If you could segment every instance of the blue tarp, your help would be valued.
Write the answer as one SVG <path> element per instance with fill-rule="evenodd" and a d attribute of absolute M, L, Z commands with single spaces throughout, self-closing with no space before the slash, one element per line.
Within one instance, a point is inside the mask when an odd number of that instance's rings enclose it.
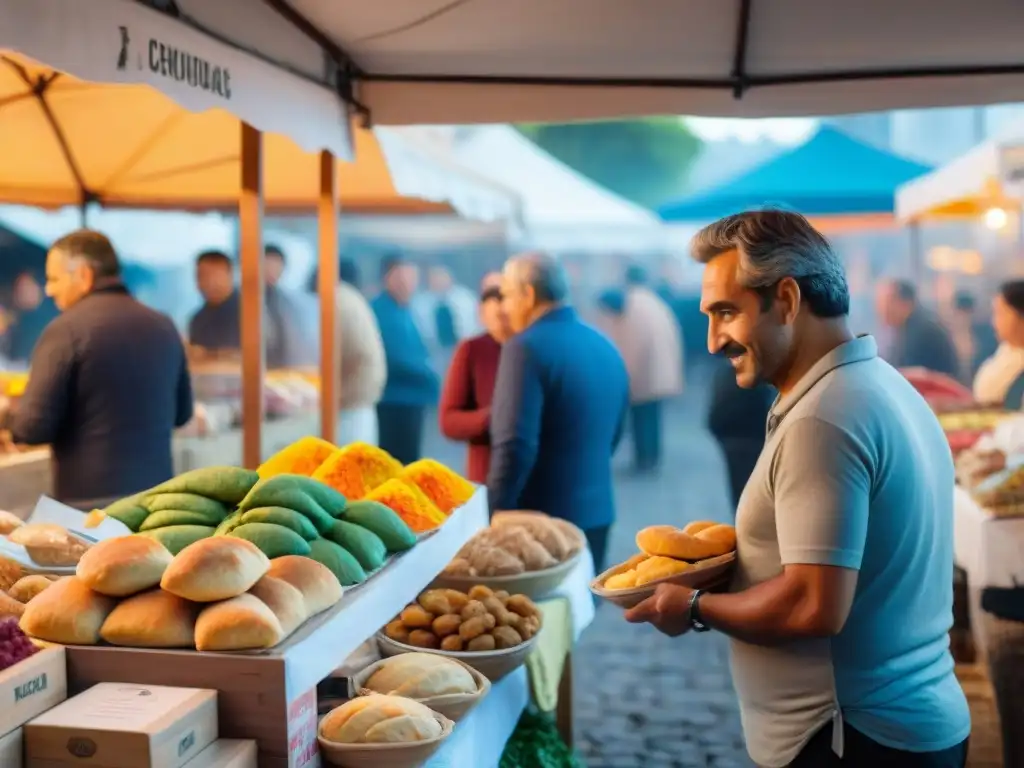
<path fill-rule="evenodd" d="M 657 211 L 664 221 L 707 221 L 748 209 L 767 206 L 778 206 L 810 216 L 893 213 L 895 190 L 904 183 L 933 169 L 926 166 L 863 143 L 833 128 L 824 126 L 800 146 L 783 153 L 742 175 L 708 190 L 662 205 Z"/>

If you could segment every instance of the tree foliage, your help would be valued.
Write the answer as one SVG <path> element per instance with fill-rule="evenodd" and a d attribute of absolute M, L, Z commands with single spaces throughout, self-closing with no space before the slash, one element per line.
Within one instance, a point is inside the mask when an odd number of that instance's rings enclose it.
<path fill-rule="evenodd" d="M 700 139 L 691 132 L 682 119 L 671 117 L 654 117 L 638 119 L 560 124 L 528 124 L 518 126 L 519 130 L 543 149 L 578 172 L 620 196 L 646 207 L 655 208 L 682 193 L 686 186 L 688 172 L 701 147 Z"/>

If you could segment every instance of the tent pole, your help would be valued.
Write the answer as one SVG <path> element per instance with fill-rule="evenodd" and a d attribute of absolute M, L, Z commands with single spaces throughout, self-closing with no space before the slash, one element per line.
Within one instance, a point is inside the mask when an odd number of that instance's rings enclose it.
<path fill-rule="evenodd" d="M 246 468 L 256 469 L 262 461 L 262 424 L 264 408 L 263 386 L 265 369 L 263 327 L 265 295 L 264 287 L 262 230 L 263 226 L 262 137 L 260 131 L 245 123 L 241 123 L 241 183 L 238 225 L 241 280 L 241 369 L 243 464 Z"/>
<path fill-rule="evenodd" d="M 320 408 L 321 435 L 324 440 L 334 443 L 338 440 L 337 429 L 340 397 L 340 339 L 337 333 L 337 317 L 336 294 L 339 270 L 338 233 L 338 214 L 335 159 L 329 151 L 321 151 L 319 157 L 320 180 L 318 206 L 318 287 L 320 306 Z"/>

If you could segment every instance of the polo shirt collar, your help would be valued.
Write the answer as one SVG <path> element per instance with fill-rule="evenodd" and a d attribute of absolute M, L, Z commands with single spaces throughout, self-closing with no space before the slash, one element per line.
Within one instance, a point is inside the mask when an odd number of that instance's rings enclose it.
<path fill-rule="evenodd" d="M 823 378 L 832 371 L 843 366 L 872 359 L 878 356 L 877 343 L 872 336 L 865 334 L 840 345 L 824 356 L 802 377 L 794 388 L 786 396 L 778 395 L 769 413 L 767 427 L 770 435 L 790 410 Z"/>

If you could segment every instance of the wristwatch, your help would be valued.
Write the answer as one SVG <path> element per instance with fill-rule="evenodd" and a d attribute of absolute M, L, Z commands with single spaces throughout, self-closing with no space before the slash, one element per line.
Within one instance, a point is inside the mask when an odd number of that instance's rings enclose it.
<path fill-rule="evenodd" d="M 711 629 L 702 619 L 699 608 L 699 599 L 704 592 L 698 588 L 691 595 L 688 606 L 690 627 L 694 632 L 705 632 Z"/>

